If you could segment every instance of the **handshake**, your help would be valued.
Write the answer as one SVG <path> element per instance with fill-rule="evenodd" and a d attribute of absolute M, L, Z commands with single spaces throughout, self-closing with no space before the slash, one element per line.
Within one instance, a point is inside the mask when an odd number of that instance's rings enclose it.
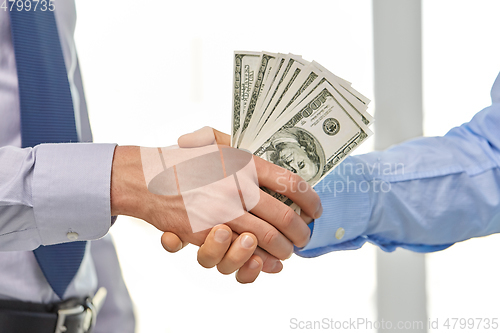
<path fill-rule="evenodd" d="M 114 155 L 111 184 L 111 215 L 124 215 L 136 217 L 148 222 L 163 232 L 161 240 L 163 247 L 170 252 L 177 252 L 189 243 L 200 246 L 198 253 L 198 261 L 203 267 L 210 268 L 216 266 L 221 274 L 230 274 L 237 271 L 236 278 L 240 283 L 252 283 L 261 272 L 276 273 L 283 269 L 281 261 L 289 258 L 293 253 L 293 246 L 303 247 L 309 242 L 310 232 L 307 223 L 321 216 L 322 206 L 318 195 L 311 186 L 296 174 L 244 151 L 230 147 L 230 136 L 206 127 L 198 131 L 179 137 L 178 146 L 162 148 L 150 148 L 127 146 L 118 146 Z M 270 190 L 286 196 L 301 208 L 300 216 L 289 206 L 269 194 Z"/>

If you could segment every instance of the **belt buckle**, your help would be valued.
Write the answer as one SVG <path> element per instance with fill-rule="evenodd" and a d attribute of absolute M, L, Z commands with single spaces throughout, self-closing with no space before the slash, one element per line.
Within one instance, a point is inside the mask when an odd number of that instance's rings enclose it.
<path fill-rule="evenodd" d="M 73 307 L 65 309 L 59 309 L 57 312 L 58 316 L 55 333 L 64 333 L 68 330 L 65 324 L 66 317 L 80 314 L 85 313 L 85 317 L 82 324 L 83 332 L 84 333 L 90 332 L 94 325 L 95 327 L 97 314 L 101 308 L 106 298 L 107 292 L 105 288 L 101 287 L 97 292 L 93 298 L 88 297 L 85 301 L 85 305 L 77 305 Z"/>
<path fill-rule="evenodd" d="M 60 309 L 57 311 L 58 317 L 56 326 L 55 333 L 63 333 L 67 331 L 67 327 L 65 325 L 65 321 L 67 316 L 75 315 L 83 313 L 85 310 L 83 306 L 82 305 L 78 305 L 74 307 L 67 309 Z"/>

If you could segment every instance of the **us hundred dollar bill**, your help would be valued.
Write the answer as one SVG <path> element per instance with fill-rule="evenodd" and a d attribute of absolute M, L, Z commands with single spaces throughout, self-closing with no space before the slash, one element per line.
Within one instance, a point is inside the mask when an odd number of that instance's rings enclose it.
<path fill-rule="evenodd" d="M 271 102 L 275 97 L 280 89 L 281 85 L 285 82 L 286 83 L 285 78 L 291 78 L 288 75 L 294 64 L 296 65 L 305 66 L 306 61 L 297 55 L 290 54 L 286 56 L 285 61 L 272 84 L 271 84 L 269 92 L 260 106 L 259 112 L 261 113 L 260 119 L 255 128 L 261 128 L 263 123 L 267 123 L 266 122 L 270 115 L 271 109 L 269 106 Z"/>
<path fill-rule="evenodd" d="M 237 51 L 234 54 L 233 88 L 233 99 L 231 136 L 231 140 L 233 147 L 237 137 L 243 120 L 244 114 L 248 106 L 251 97 L 251 93 L 255 82 L 255 73 L 260 63 L 261 53 L 259 52 L 253 52 L 245 51 L 241 52 Z"/>
<path fill-rule="evenodd" d="M 250 122 L 255 110 L 257 103 L 258 99 L 261 95 L 265 80 L 269 74 L 270 69 L 274 63 L 276 58 L 276 54 L 262 52 L 260 59 L 260 64 L 253 86 L 251 95 L 248 103 L 244 109 L 244 117 L 240 121 L 241 125 L 238 131 L 239 132 L 237 142 L 237 147 L 241 140 Z"/>
<path fill-rule="evenodd" d="M 296 107 L 292 111 L 293 115 L 273 129 L 272 134 L 254 149 L 252 147 L 253 154 L 299 175 L 312 186 L 316 184 L 327 175 L 346 157 L 372 134 L 369 128 L 355 117 L 356 110 L 342 99 L 339 93 L 329 83 L 324 83 L 319 86 Z M 294 202 L 279 193 L 270 193 L 275 197 L 291 207 Z"/>
<path fill-rule="evenodd" d="M 370 126 L 373 122 L 373 118 L 367 111 L 367 105 L 365 104 L 359 99 L 345 88 L 339 84 L 335 78 L 331 73 L 327 72 L 323 72 L 318 78 L 315 83 L 311 85 L 305 89 L 298 99 L 297 99 L 288 107 L 293 108 L 302 102 L 303 98 L 307 98 L 310 94 L 314 94 L 314 91 L 324 83 L 328 83 L 341 97 L 343 101 L 346 101 L 350 105 L 350 109 L 356 112 L 352 114 L 358 119 L 361 120 L 364 124 Z"/>

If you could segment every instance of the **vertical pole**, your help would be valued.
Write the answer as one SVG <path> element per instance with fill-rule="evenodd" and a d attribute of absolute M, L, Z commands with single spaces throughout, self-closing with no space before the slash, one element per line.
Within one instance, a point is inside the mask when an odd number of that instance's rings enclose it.
<path fill-rule="evenodd" d="M 421 136 L 423 132 L 422 99 L 422 61 L 421 0 L 373 0 L 374 59 L 375 115 L 375 149 L 380 150 L 414 137 Z M 399 322 L 410 326 L 400 328 L 406 332 L 426 332 L 427 322 L 425 273 L 425 256 L 400 249 L 393 253 L 377 252 L 377 305 L 378 321 L 390 322 L 394 327 L 380 327 L 378 333 L 393 332 Z"/>

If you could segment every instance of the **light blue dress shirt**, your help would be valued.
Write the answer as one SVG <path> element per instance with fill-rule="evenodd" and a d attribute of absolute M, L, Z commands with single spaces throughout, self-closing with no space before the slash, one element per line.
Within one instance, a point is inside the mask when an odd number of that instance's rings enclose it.
<path fill-rule="evenodd" d="M 304 257 L 313 257 L 337 250 L 357 249 L 367 242 L 373 243 L 385 251 L 394 251 L 398 246 L 417 252 L 430 252 L 444 249 L 455 243 L 474 237 L 478 237 L 500 232 L 500 73 L 491 90 L 492 105 L 477 113 L 470 122 L 452 129 L 444 137 L 429 137 L 412 140 L 393 147 L 384 151 L 349 157 L 321 182 L 315 188 L 321 198 L 324 209 L 322 217 L 314 222 L 312 237 L 307 246 L 296 250 L 297 254 Z"/>
<path fill-rule="evenodd" d="M 65 293 L 65 298 L 92 294 L 101 286 L 108 288 L 108 296 L 99 316 L 95 333 L 135 332 L 135 321 L 131 301 L 123 280 L 113 242 L 107 233 L 111 225 L 110 214 L 110 188 L 111 168 L 115 145 L 83 143 L 71 144 L 46 144 L 31 148 L 21 149 L 19 93 L 14 51 L 11 37 L 9 13 L 0 9 L 0 299 L 11 299 L 46 303 L 60 300 L 46 281 L 32 251 L 40 245 L 47 245 L 70 241 L 68 232 L 78 233 L 78 240 L 94 240 L 89 242 L 79 270 Z M 79 70 L 73 36 L 76 20 L 74 0 L 58 0 L 55 15 L 73 100 L 78 137 L 82 141 L 92 141 Z"/>

